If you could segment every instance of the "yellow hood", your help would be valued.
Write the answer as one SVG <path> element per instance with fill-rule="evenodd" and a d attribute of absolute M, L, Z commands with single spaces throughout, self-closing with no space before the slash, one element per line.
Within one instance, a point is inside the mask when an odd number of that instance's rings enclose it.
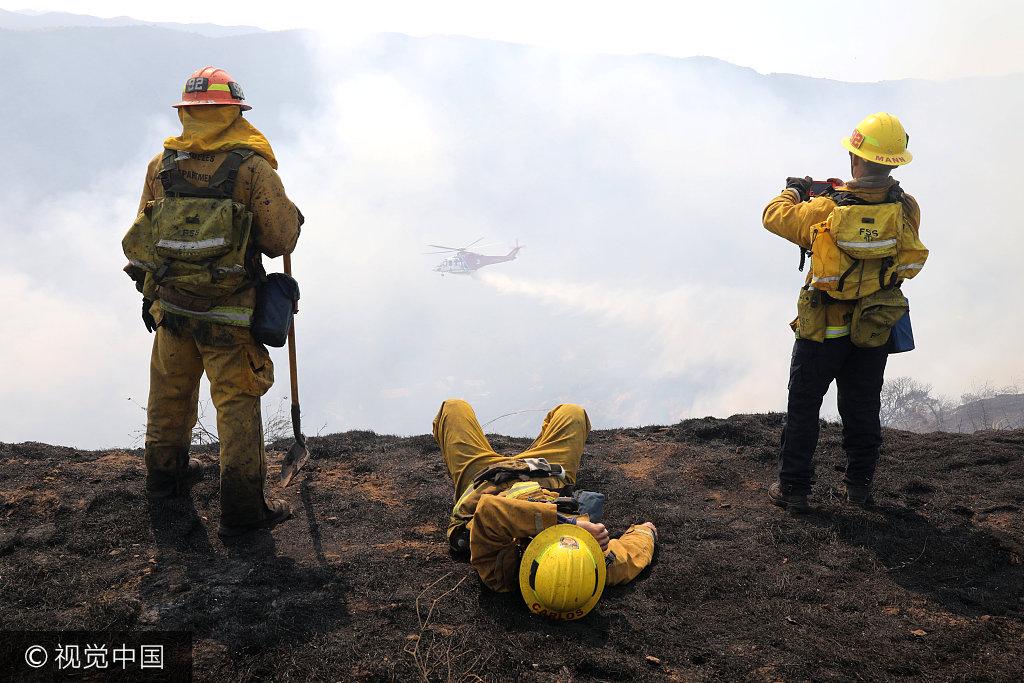
<path fill-rule="evenodd" d="M 164 143 L 165 148 L 180 151 L 200 153 L 211 153 L 224 152 L 239 148 L 250 149 L 266 159 L 275 170 L 279 167 L 268 139 L 242 116 L 240 108 L 235 105 L 204 105 L 178 108 L 178 114 L 183 126 L 183 130 L 180 136 L 167 138 Z"/>

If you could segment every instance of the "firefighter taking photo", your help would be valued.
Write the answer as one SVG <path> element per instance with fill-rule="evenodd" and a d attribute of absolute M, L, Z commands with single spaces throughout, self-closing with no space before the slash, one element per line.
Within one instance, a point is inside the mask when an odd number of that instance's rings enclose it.
<path fill-rule="evenodd" d="M 833 380 L 837 384 L 839 412 L 843 428 L 842 446 L 847 458 L 844 481 L 846 501 L 863 507 L 873 504 L 872 490 L 881 442 L 880 400 L 888 354 L 913 349 L 908 303 L 901 286 L 921 271 L 929 253 L 919 239 L 920 207 L 890 174 L 913 159 L 907 148 L 909 137 L 897 116 L 882 112 L 866 117 L 841 143 L 849 155 L 852 180 L 817 183 L 810 178 L 788 177 L 784 191 L 768 203 L 763 213 L 763 227 L 801 247 L 801 270 L 808 255 L 811 263 L 797 302 L 798 317 L 791 324 L 796 336 L 790 367 L 787 410 L 783 430 L 777 481 L 768 488 L 770 501 L 795 513 L 809 510 L 808 498 L 815 482 L 814 454 L 819 436 L 819 413 L 823 399 Z"/>

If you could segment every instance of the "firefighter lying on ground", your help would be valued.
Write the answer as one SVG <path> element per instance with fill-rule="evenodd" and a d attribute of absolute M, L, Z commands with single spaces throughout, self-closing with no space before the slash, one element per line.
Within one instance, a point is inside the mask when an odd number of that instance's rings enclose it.
<path fill-rule="evenodd" d="M 492 449 L 470 404 L 454 398 L 443 403 L 433 423 L 433 432 L 455 487 L 455 502 L 448 529 L 449 543 L 457 553 L 469 552 L 471 563 L 485 585 L 499 593 L 520 589 L 531 611 L 555 619 L 580 619 L 596 605 L 605 586 L 629 583 L 651 563 L 658 534 L 652 522 L 631 526 L 620 538 L 610 539 L 608 530 L 599 522 L 605 496 L 580 490 L 568 495 L 574 486 L 591 423 L 582 407 L 570 404 L 559 405 L 548 413 L 539 436 L 527 450 L 515 456 L 501 456 Z"/>

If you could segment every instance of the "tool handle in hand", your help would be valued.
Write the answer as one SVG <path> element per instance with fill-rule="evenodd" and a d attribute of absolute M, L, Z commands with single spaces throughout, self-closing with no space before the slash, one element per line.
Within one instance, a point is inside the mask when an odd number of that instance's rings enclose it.
<path fill-rule="evenodd" d="M 291 401 L 293 408 L 297 408 L 299 404 L 297 370 L 296 346 L 295 333 L 295 323 L 293 318 L 292 326 L 289 328 L 288 337 L 289 365 L 291 389 Z M 284 254 L 284 273 L 291 276 L 291 261 L 290 254 Z"/>

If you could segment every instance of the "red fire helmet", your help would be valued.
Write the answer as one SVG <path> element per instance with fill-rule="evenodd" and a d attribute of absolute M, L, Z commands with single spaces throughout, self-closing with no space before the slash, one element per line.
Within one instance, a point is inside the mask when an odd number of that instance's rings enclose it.
<path fill-rule="evenodd" d="M 181 101 L 173 105 L 175 108 L 188 106 L 211 105 L 238 105 L 244 111 L 252 108 L 243 102 L 244 96 L 242 88 L 225 70 L 211 66 L 206 66 L 194 72 L 185 83 Z"/>

